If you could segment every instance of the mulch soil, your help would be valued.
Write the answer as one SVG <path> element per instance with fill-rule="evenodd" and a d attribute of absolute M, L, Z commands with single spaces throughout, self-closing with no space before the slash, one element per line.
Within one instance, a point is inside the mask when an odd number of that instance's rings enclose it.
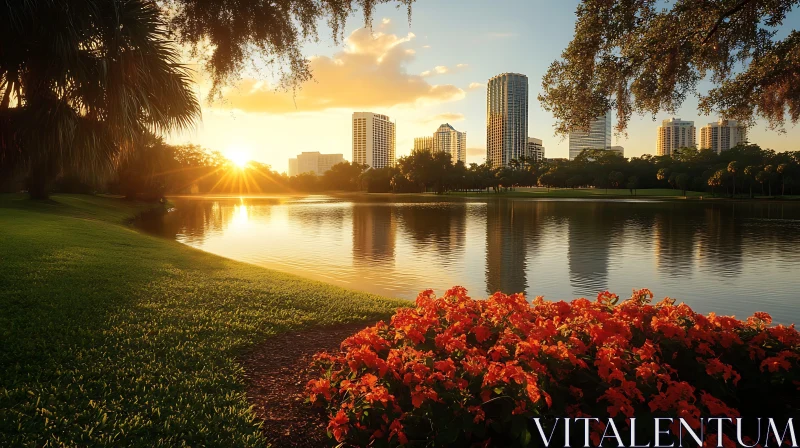
<path fill-rule="evenodd" d="M 248 385 L 247 396 L 257 416 L 263 422 L 262 431 L 270 447 L 315 448 L 329 446 L 332 441 L 327 436 L 327 416 L 322 410 L 313 408 L 305 402 L 304 389 L 309 380 L 319 378 L 319 373 L 310 367 L 313 355 L 321 351 L 337 352 L 343 340 L 372 324 L 362 323 L 348 324 L 287 333 L 270 338 L 242 358 Z"/>

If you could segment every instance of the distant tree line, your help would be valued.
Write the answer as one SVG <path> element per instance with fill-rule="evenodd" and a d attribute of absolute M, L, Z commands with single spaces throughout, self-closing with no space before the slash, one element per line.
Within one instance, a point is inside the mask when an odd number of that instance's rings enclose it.
<path fill-rule="evenodd" d="M 666 188 L 687 191 L 707 192 L 713 195 L 742 196 L 774 196 L 792 194 L 800 188 L 800 151 L 780 153 L 751 144 L 738 146 L 719 155 L 712 151 L 684 147 L 671 156 L 644 156 L 627 159 L 615 152 L 600 150 L 586 150 L 573 160 L 532 161 L 524 157 L 511 161 L 508 167 L 494 167 L 489 164 L 452 163 L 449 154 L 420 151 L 398 159 L 396 166 L 378 169 L 349 162 L 337 164 L 320 176 L 310 173 L 291 176 L 273 170 L 269 165 L 253 162 L 242 170 L 221 154 L 195 145 L 169 145 L 154 136 L 139 143 L 133 155 L 120 164 L 112 181 L 91 186 L 66 173 L 57 181 L 55 190 L 66 192 L 99 191 L 120 194 L 130 198 L 153 200 L 169 194 L 243 194 L 342 191 L 361 191 L 377 193 L 458 192 L 478 192 L 499 193 L 521 187 L 564 188 L 592 188 L 623 191 L 634 196 L 637 189 Z"/>
<path fill-rule="evenodd" d="M 711 150 L 699 150 L 695 148 L 682 148 L 671 156 L 645 155 L 628 159 L 615 152 L 600 150 L 585 150 L 573 160 L 533 161 L 525 157 L 510 162 L 508 167 L 493 167 L 489 164 L 451 164 L 448 154 L 420 152 L 400 159 L 395 167 L 366 171 L 359 177 L 360 189 L 375 192 L 409 192 L 432 191 L 439 193 L 450 191 L 483 191 L 500 192 L 520 187 L 571 188 L 595 188 L 625 190 L 634 195 L 637 189 L 652 188 L 670 188 L 685 191 L 709 192 L 713 195 L 745 195 L 752 197 L 756 194 L 768 196 L 791 194 L 800 183 L 800 151 L 779 153 L 753 144 L 739 146 L 718 154 Z M 353 182 L 351 189 L 358 188 Z"/>

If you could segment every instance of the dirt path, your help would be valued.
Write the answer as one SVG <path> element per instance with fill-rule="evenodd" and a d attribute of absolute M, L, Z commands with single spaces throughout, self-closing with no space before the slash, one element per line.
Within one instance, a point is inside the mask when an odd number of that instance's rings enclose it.
<path fill-rule="evenodd" d="M 360 323 L 313 329 L 279 335 L 269 339 L 242 359 L 248 384 L 247 396 L 259 419 L 263 421 L 263 432 L 268 443 L 277 448 L 290 447 L 318 447 L 327 446 L 331 443 L 326 434 L 327 416 L 320 411 L 315 411 L 305 404 L 304 388 L 309 380 L 317 378 L 316 373 L 310 367 L 312 356 L 318 352 L 338 350 L 341 343 L 347 337 L 373 323 Z"/>

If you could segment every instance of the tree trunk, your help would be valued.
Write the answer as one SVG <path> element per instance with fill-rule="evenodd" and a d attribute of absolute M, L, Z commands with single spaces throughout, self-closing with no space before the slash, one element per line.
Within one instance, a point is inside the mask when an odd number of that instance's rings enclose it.
<path fill-rule="evenodd" d="M 37 200 L 45 200 L 49 199 L 49 192 L 53 177 L 47 164 L 37 164 L 32 167 L 26 182 L 30 198 Z"/>
<path fill-rule="evenodd" d="M 754 198 L 753 191 L 752 182 L 750 185 L 750 199 L 753 199 Z"/>
<path fill-rule="evenodd" d="M 736 185 L 735 178 L 735 174 L 732 179 L 733 179 L 733 189 L 732 198 L 735 198 L 736 191 L 735 189 Z"/>

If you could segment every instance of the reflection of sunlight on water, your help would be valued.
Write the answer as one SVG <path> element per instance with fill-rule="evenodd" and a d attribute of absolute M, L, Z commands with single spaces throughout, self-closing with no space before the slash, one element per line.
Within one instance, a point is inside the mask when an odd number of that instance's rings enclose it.
<path fill-rule="evenodd" d="M 247 229 L 249 221 L 248 210 L 248 206 L 244 203 L 243 199 L 240 199 L 240 204 L 234 204 L 234 212 L 231 220 L 230 229 Z"/>

